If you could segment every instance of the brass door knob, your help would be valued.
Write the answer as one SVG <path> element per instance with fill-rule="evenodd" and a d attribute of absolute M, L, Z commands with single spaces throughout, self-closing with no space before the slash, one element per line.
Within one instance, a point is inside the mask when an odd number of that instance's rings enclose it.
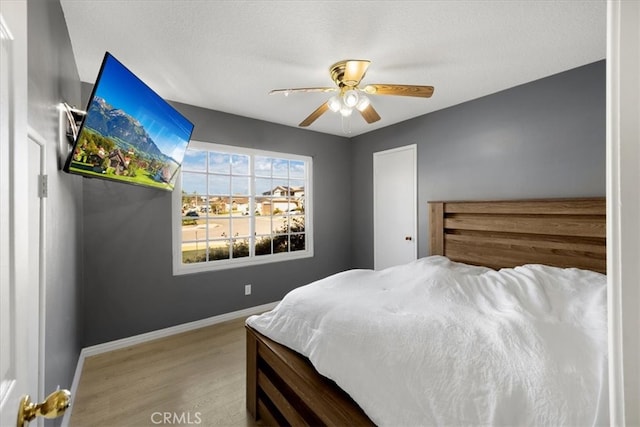
<path fill-rule="evenodd" d="M 56 418 L 62 415 L 69 406 L 71 402 L 71 395 L 69 391 L 64 389 L 62 390 L 58 390 L 50 394 L 42 403 L 38 404 L 32 403 L 29 395 L 22 396 L 20 403 L 17 420 L 17 427 L 24 427 L 37 416 L 41 416 L 48 419 Z"/>

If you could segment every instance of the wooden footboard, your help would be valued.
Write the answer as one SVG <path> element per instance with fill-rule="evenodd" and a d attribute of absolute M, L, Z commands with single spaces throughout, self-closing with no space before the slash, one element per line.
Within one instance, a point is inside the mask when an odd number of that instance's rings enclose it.
<path fill-rule="evenodd" d="M 285 425 L 300 426 L 304 425 L 351 426 L 370 426 L 375 425 L 351 398 L 332 381 L 318 374 L 308 359 L 286 347 L 271 340 L 247 326 L 247 396 L 246 400 L 247 408 L 251 415 L 265 425 Z"/>

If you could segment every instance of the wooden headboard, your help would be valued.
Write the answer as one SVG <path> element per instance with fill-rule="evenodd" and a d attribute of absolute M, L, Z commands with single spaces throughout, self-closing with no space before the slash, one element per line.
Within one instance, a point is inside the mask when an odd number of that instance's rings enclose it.
<path fill-rule="evenodd" d="M 455 261 L 498 269 L 530 263 L 537 263 L 560 267 L 574 267 L 606 273 L 606 198 L 583 198 L 579 199 L 556 199 L 503 201 L 429 202 L 430 255 L 445 255 Z"/>

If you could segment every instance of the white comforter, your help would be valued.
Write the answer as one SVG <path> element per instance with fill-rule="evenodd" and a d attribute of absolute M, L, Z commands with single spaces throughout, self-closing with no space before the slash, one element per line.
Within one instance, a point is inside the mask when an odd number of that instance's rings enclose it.
<path fill-rule="evenodd" d="M 273 311 L 247 319 L 249 325 L 265 335 L 307 356 L 319 372 L 332 379 L 356 401 L 376 424 L 394 426 L 436 425 L 441 426 L 480 425 L 521 426 L 585 426 L 608 423 L 606 293 L 606 276 L 583 270 L 531 265 L 497 271 L 452 262 L 444 257 L 427 257 L 408 264 L 379 271 L 353 270 L 340 273 L 291 291 Z"/>

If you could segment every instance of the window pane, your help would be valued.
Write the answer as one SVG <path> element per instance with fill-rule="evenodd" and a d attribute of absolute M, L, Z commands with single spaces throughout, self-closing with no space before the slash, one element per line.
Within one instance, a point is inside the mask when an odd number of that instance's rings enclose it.
<path fill-rule="evenodd" d="M 303 161 L 299 161 L 291 160 L 289 163 L 289 177 L 293 179 L 301 179 L 305 178 L 306 174 L 305 165 Z"/>
<path fill-rule="evenodd" d="M 185 172 L 183 172 L 182 177 L 182 190 L 183 194 L 206 194 L 206 184 L 207 182 L 205 174 Z"/>
<path fill-rule="evenodd" d="M 231 207 L 231 216 L 243 216 L 247 214 L 249 210 L 249 197 L 233 197 Z"/>
<path fill-rule="evenodd" d="M 242 218 L 234 218 L 232 221 L 232 230 L 231 228 L 232 237 L 245 237 L 250 235 L 250 220 L 246 216 Z"/>
<path fill-rule="evenodd" d="M 302 198 L 292 198 L 291 201 L 293 212 L 290 211 L 290 213 L 296 215 L 300 215 L 304 214 L 305 210 L 304 209 L 304 199 Z"/>
<path fill-rule="evenodd" d="M 288 252 L 288 235 L 276 235 L 273 240 L 273 253 L 279 253 Z"/>
<path fill-rule="evenodd" d="M 220 175 L 209 175 L 209 181 L 208 179 L 209 189 L 209 194 L 214 195 L 226 195 L 230 194 L 230 176 Z"/>
<path fill-rule="evenodd" d="M 272 253 L 271 248 L 272 240 L 270 236 L 259 236 L 256 238 L 255 249 L 255 255 L 269 255 Z"/>
<path fill-rule="evenodd" d="M 186 264 L 195 263 L 200 263 L 206 261 L 206 245 L 199 245 L 199 249 L 195 243 L 182 243 L 182 262 Z"/>
<path fill-rule="evenodd" d="M 211 207 L 211 211 L 210 216 L 215 216 L 228 215 L 228 207 L 230 200 L 228 196 L 209 196 L 209 204 Z"/>
<path fill-rule="evenodd" d="M 305 201 L 306 201 L 305 197 L 301 197 L 298 201 L 299 205 L 301 208 L 303 214 L 306 210 L 306 205 Z"/>
<path fill-rule="evenodd" d="M 290 236 L 290 249 L 292 252 L 295 251 L 304 250 L 306 249 L 305 242 L 305 234 L 294 234 Z"/>
<path fill-rule="evenodd" d="M 212 261 L 224 259 L 228 259 L 230 255 L 229 252 L 229 240 L 221 240 L 219 241 L 214 241 L 210 243 L 209 250 L 209 261 Z"/>
<path fill-rule="evenodd" d="M 182 171 L 193 171 L 206 172 L 206 167 L 207 151 L 202 151 L 188 149 L 185 153 L 182 165 Z M 184 184 L 184 178 L 183 181 Z"/>
<path fill-rule="evenodd" d="M 256 176 L 271 177 L 271 167 L 272 159 L 267 157 L 259 156 L 254 156 L 254 173 Z"/>
<path fill-rule="evenodd" d="M 289 183 L 287 179 L 273 179 L 271 193 L 276 196 L 288 196 L 289 194 Z"/>
<path fill-rule="evenodd" d="M 233 239 L 232 254 L 232 258 L 240 258 L 249 256 L 249 239 Z"/>
<path fill-rule="evenodd" d="M 289 161 L 284 159 L 278 159 L 274 158 L 272 162 L 272 173 L 274 177 L 285 177 L 285 178 L 289 176 Z"/>
<path fill-rule="evenodd" d="M 239 175 L 249 175 L 249 156 L 235 154 L 231 156 L 232 174 Z"/>
<path fill-rule="evenodd" d="M 269 200 L 268 198 L 264 197 L 256 197 L 255 202 L 255 208 L 258 213 L 255 214 L 258 215 L 266 215 L 265 210 L 264 202 Z"/>
<path fill-rule="evenodd" d="M 206 240 L 206 220 L 200 220 L 187 216 L 183 218 L 182 233 L 182 238 L 183 242 L 189 242 L 202 241 Z"/>
<path fill-rule="evenodd" d="M 269 216 L 272 215 L 272 202 L 273 198 L 269 197 L 264 197 L 260 199 L 261 211 L 261 215 Z"/>
<path fill-rule="evenodd" d="M 182 202 L 180 215 L 182 219 L 182 223 L 184 227 L 186 219 L 191 219 L 193 223 L 199 216 L 195 210 L 195 201 L 197 200 L 197 196 L 190 196 L 182 195 Z M 184 218 L 188 216 L 190 218 Z"/>
<path fill-rule="evenodd" d="M 272 187 L 272 183 L 270 178 L 256 178 L 255 181 L 255 191 L 256 195 L 266 195 L 271 194 Z"/>
<path fill-rule="evenodd" d="M 280 233 L 280 234 L 289 232 L 288 231 L 288 220 L 289 219 L 285 218 L 274 217 L 272 223 L 272 234 L 276 234 Z"/>
<path fill-rule="evenodd" d="M 203 194 L 200 195 L 200 194 L 195 197 L 195 209 L 197 213 L 201 216 L 204 216 L 204 213 L 208 204 L 208 200 L 209 200 L 208 196 L 207 196 Z"/>
<path fill-rule="evenodd" d="M 295 208 L 295 206 L 292 206 L 289 199 L 285 197 L 280 197 L 278 198 L 273 198 L 271 202 L 272 202 L 272 215 L 284 216 L 289 214 L 289 210 Z"/>
<path fill-rule="evenodd" d="M 289 232 L 293 233 L 300 232 L 304 232 L 305 230 L 305 217 L 302 215 L 296 215 L 290 217 L 289 227 Z"/>
<path fill-rule="evenodd" d="M 230 220 L 226 217 L 214 217 L 209 220 L 209 238 L 212 239 L 226 238 L 230 237 Z"/>
<path fill-rule="evenodd" d="M 229 174 L 230 170 L 230 155 L 225 153 L 211 152 L 209 154 L 209 173 L 216 173 Z"/>
<path fill-rule="evenodd" d="M 271 217 L 269 216 L 256 216 L 255 219 L 255 233 L 258 235 L 263 235 L 270 234 L 271 224 Z"/>
<path fill-rule="evenodd" d="M 259 210 L 256 204 L 255 209 L 252 213 L 251 208 L 251 197 L 248 197 L 244 198 L 237 198 L 243 203 L 240 203 L 238 209 L 238 213 L 239 213 L 244 216 L 249 216 L 255 215 L 259 214 L 255 211 Z"/>
<path fill-rule="evenodd" d="M 289 185 L 292 197 L 293 196 L 303 196 L 304 194 L 304 188 L 305 184 L 304 180 L 289 180 Z"/>
<path fill-rule="evenodd" d="M 231 177 L 231 186 L 232 184 L 231 190 L 233 195 L 249 195 L 249 186 L 250 178 L 246 177 Z"/>

